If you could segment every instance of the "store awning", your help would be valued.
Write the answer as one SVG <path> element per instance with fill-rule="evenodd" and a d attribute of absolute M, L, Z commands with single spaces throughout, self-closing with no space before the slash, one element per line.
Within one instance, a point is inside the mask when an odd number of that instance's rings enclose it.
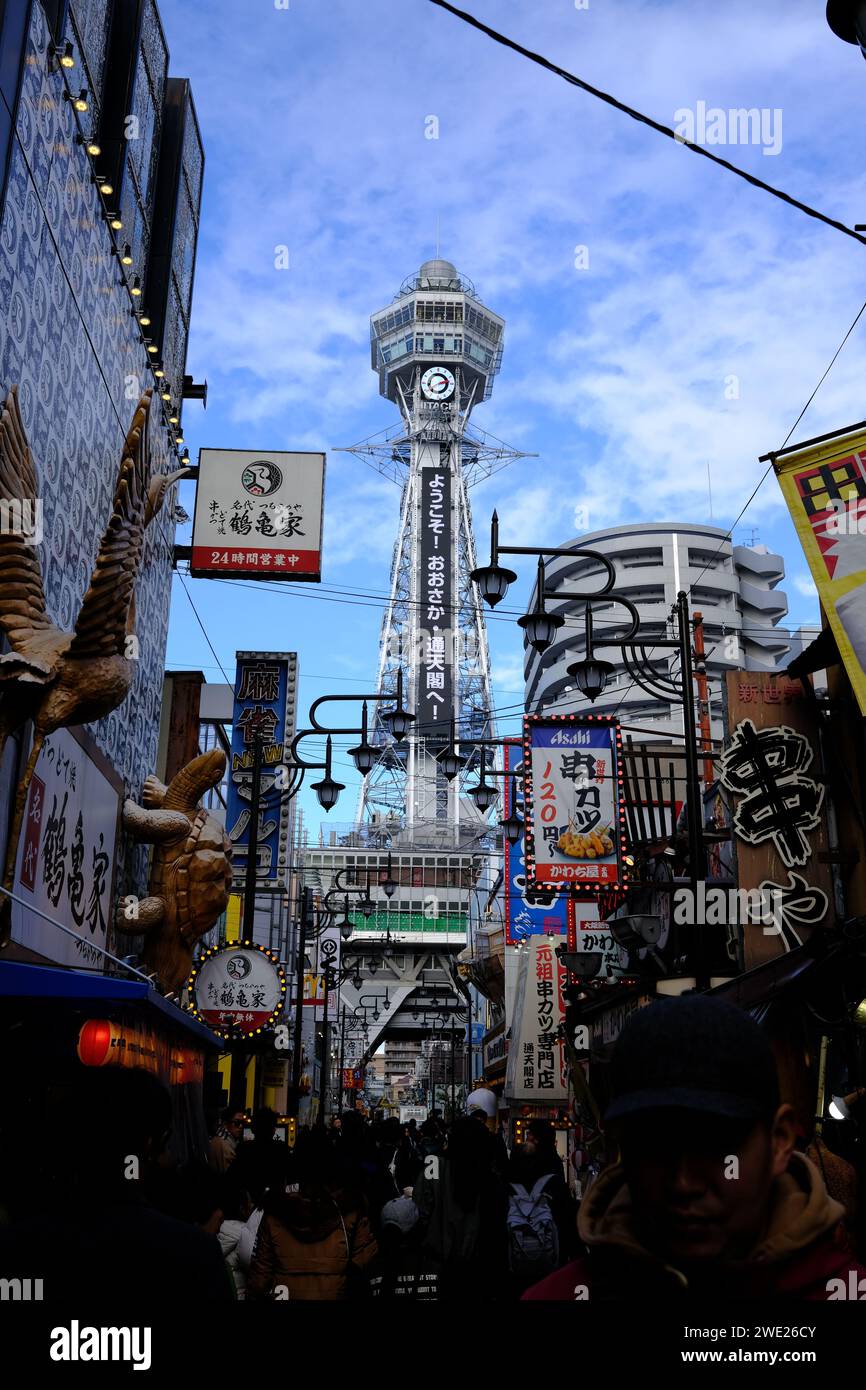
<path fill-rule="evenodd" d="M 711 996 L 726 1000 L 745 1010 L 749 1010 L 768 1004 L 775 996 L 803 982 L 819 961 L 825 961 L 833 954 L 840 951 L 841 945 L 834 937 L 832 946 L 823 933 L 816 931 L 804 945 L 777 957 L 707 992 Z"/>
<path fill-rule="evenodd" d="M 143 981 L 80 971 L 14 962 L 0 962 L 0 998 L 64 1003 L 77 1007 L 106 1009 L 123 1006 L 138 1007 L 158 1013 L 164 1025 L 180 1030 L 195 1039 L 199 1045 L 220 1049 L 220 1042 L 211 1030 L 162 996 L 157 990 Z"/>

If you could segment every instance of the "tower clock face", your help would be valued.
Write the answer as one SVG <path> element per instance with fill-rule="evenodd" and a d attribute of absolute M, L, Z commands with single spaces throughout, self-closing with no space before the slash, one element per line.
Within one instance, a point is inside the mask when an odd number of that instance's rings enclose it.
<path fill-rule="evenodd" d="M 455 377 L 451 371 L 443 367 L 432 367 L 425 371 L 421 378 L 421 389 L 425 398 L 432 401 L 443 401 L 448 399 L 453 395 L 455 388 Z"/>

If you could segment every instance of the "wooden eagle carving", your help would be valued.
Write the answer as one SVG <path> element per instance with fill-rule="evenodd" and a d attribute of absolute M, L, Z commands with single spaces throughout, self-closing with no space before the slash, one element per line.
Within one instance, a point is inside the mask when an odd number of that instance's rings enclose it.
<path fill-rule="evenodd" d="M 134 589 L 142 561 L 145 528 L 159 511 L 170 484 L 187 475 L 188 469 L 151 478 L 147 430 L 152 391 L 145 392 L 137 407 L 123 447 L 111 514 L 100 545 L 95 567 L 72 632 L 60 630 L 47 615 L 38 547 L 24 534 L 0 527 L 0 627 L 11 649 L 0 656 L 0 757 L 8 737 L 31 719 L 34 727 L 33 744 L 17 791 L 2 886 L 12 891 L 19 836 L 27 793 L 45 737 L 57 729 L 98 720 L 122 704 L 132 684 L 136 651 Z M 0 501 L 12 515 L 26 504 L 34 506 L 39 492 L 35 466 L 21 418 L 17 387 L 11 387 L 0 414 Z M 0 944 L 7 944 L 10 921 L 10 900 L 4 893 L 0 917 Z"/>

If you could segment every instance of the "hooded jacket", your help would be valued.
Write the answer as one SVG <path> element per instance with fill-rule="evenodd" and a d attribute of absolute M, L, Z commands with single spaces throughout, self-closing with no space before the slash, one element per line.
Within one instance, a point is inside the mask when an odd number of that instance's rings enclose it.
<path fill-rule="evenodd" d="M 623 1299 L 638 1291 L 645 1298 L 691 1297 L 733 1299 L 786 1298 L 810 1301 L 826 1301 L 830 1295 L 829 1281 L 866 1274 L 848 1248 L 840 1225 L 845 1212 L 842 1204 L 829 1197 L 819 1171 L 801 1154 L 793 1153 L 788 1168 L 772 1188 L 766 1232 L 745 1260 L 710 1263 L 698 1282 L 643 1247 L 635 1232 L 631 1201 L 621 1164 L 603 1170 L 585 1198 L 578 1219 L 578 1233 L 589 1251 L 587 1256 L 562 1268 L 527 1291 L 524 1300 Z"/>
<path fill-rule="evenodd" d="M 342 1301 L 350 1297 L 350 1265 L 356 1270 L 365 1268 L 376 1255 L 377 1247 L 367 1217 L 350 1203 L 342 1192 L 323 1189 L 290 1193 L 274 1200 L 261 1222 L 247 1282 L 247 1299 L 266 1298 L 276 1289 L 285 1289 L 291 1301 Z"/>

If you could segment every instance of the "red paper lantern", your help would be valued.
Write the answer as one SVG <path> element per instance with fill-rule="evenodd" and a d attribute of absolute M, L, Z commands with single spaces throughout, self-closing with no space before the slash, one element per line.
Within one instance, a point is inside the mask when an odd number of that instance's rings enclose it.
<path fill-rule="evenodd" d="M 109 1055 L 112 1033 L 112 1025 L 108 1020 L 91 1019 L 84 1023 L 80 1031 L 77 1049 L 80 1060 L 85 1066 L 98 1067 L 104 1065 Z"/>

